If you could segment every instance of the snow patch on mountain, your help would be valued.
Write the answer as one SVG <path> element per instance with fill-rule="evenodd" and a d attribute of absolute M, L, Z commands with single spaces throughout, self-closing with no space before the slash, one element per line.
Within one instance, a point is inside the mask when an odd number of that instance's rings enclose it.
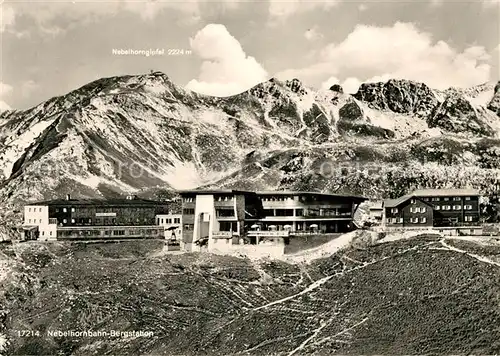
<path fill-rule="evenodd" d="M 15 133 L 13 133 L 7 137 L 3 148 L 0 148 L 0 171 L 2 174 L 0 180 L 8 178 L 12 173 L 13 167 L 15 163 L 32 143 L 56 120 L 54 119 L 50 119 L 32 123 L 23 133 L 18 133 L 17 138 Z"/>
<path fill-rule="evenodd" d="M 417 134 L 421 134 L 425 137 L 435 137 L 440 136 L 442 132 L 439 128 L 429 128 L 427 122 L 423 118 L 400 114 L 385 110 L 374 110 L 364 103 L 361 103 L 357 102 L 362 108 L 366 116 L 373 125 L 393 131 L 396 139 L 399 139 Z"/>

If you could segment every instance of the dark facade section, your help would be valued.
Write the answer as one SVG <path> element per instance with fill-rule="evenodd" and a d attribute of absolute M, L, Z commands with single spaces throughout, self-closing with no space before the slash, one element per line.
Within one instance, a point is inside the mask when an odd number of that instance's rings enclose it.
<path fill-rule="evenodd" d="M 472 190 L 449 189 L 439 190 L 434 190 L 416 191 L 411 194 L 395 199 L 384 201 L 384 207 L 385 223 L 387 227 L 415 227 L 420 226 L 427 227 L 446 228 L 476 226 L 480 226 L 480 210 L 479 193 Z"/>

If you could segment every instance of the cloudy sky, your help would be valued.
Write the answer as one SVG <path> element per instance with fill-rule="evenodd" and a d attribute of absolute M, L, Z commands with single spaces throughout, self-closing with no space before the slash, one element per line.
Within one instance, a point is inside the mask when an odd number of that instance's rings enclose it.
<path fill-rule="evenodd" d="M 308 86 L 319 88 L 340 82 L 347 91 L 355 92 L 360 82 L 402 78 L 425 82 L 432 87 L 469 86 L 499 80 L 499 26 L 500 10 L 498 0 L 384 0 L 334 0 L 316 1 L 294 0 L 190 0 L 186 1 L 90 0 L 84 1 L 0 0 L 1 63 L 0 72 L 0 108 L 26 109 L 54 96 L 64 94 L 98 78 L 117 75 L 147 73 L 152 70 L 164 72 L 177 84 L 199 92 L 221 96 L 235 94 L 272 77 L 283 79 L 298 78 Z M 164 54 L 154 56 L 113 54 L 113 50 L 164 50 Z"/>

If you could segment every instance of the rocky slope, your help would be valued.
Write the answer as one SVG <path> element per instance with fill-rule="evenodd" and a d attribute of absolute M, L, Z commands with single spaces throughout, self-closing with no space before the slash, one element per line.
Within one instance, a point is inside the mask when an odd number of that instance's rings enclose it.
<path fill-rule="evenodd" d="M 247 355 L 446 354 L 498 354 L 500 350 L 499 317 L 500 247 L 428 236 L 368 246 L 357 243 L 331 256 L 304 266 L 273 261 L 257 261 L 204 254 L 160 255 L 161 242 L 129 242 L 117 244 L 73 244 L 69 243 L 0 245 L 0 261 L 6 278 L 0 280 L 0 354 L 33 355 L 135 355 L 139 354 L 170 355 Z M 153 332 L 149 337 L 128 335 L 66 336 L 50 335 L 49 331 L 74 332 L 110 332 L 114 330 L 127 333 L 135 331 Z M 19 336 L 18 331 L 30 331 L 29 335 Z"/>
<path fill-rule="evenodd" d="M 449 186 L 471 184 L 483 188 L 490 186 L 498 173 L 500 120 L 497 106 L 498 86 L 484 85 L 468 89 L 455 89 L 439 92 L 423 84 L 402 80 L 363 84 L 355 95 L 344 94 L 340 86 L 318 91 L 307 88 L 297 79 L 282 82 L 272 79 L 235 96 L 218 98 L 196 94 L 177 87 L 164 73 L 157 72 L 146 75 L 126 76 L 100 79 L 63 96 L 54 98 L 25 111 L 8 111 L 0 114 L 0 215 L 8 225 L 19 219 L 19 207 L 24 201 L 50 198 L 67 193 L 80 196 L 108 196 L 154 189 L 190 188 L 203 185 L 256 187 L 260 189 L 289 188 L 332 191 L 350 190 L 379 197 L 395 193 L 393 188 L 399 186 L 401 191 L 425 182 L 431 175 L 440 175 L 428 183 Z M 406 178 L 401 173 L 401 167 L 405 167 Z"/>

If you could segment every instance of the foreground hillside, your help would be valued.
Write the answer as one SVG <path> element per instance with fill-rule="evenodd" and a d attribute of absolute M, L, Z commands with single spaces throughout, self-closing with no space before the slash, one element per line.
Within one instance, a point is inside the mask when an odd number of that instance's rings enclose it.
<path fill-rule="evenodd" d="M 328 258 L 317 260 L 307 265 L 292 265 L 281 262 L 258 262 L 237 258 L 196 254 L 178 255 L 162 255 L 160 242 L 111 244 L 27 243 L 1 246 L 0 302 L 3 327 L 0 334 L 5 354 L 72 354 L 77 355 L 108 354 L 223 355 L 246 354 L 300 355 L 311 354 L 498 354 L 500 350 L 500 307 L 500 248 L 429 236 L 355 248 L 351 247 Z M 151 337 L 50 337 L 47 331 L 153 331 Z M 15 330 L 34 330 L 39 336 L 18 337 Z"/>

